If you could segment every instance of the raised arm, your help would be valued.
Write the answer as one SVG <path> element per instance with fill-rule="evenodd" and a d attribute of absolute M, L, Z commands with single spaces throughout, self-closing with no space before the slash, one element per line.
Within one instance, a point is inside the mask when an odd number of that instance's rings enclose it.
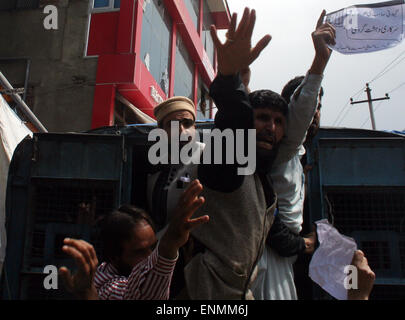
<path fill-rule="evenodd" d="M 335 37 L 336 33 L 334 27 L 328 23 L 323 23 L 326 12 L 324 9 L 316 25 L 316 29 L 312 34 L 312 38 L 315 50 L 315 56 L 312 64 L 306 76 L 300 85 L 295 91 L 291 98 L 289 105 L 288 125 L 285 138 L 280 148 L 275 164 L 283 163 L 291 159 L 305 141 L 307 131 L 315 114 L 318 103 L 318 96 L 324 72 L 330 58 L 332 50 L 327 45 L 335 43 Z"/>
<path fill-rule="evenodd" d="M 215 121 L 216 126 L 221 129 L 229 128 L 234 129 L 245 129 L 253 127 L 253 117 L 247 93 L 243 85 L 239 76 L 240 71 L 248 68 L 251 63 L 257 59 L 261 52 L 268 44 L 271 39 L 270 35 L 264 36 L 253 48 L 251 41 L 256 19 L 256 11 L 245 8 L 243 16 L 238 26 L 236 12 L 232 16 L 231 23 L 227 33 L 227 39 L 223 45 L 218 38 L 215 26 L 211 26 L 211 34 L 217 51 L 218 63 L 218 74 L 210 89 L 210 95 L 214 100 L 218 108 L 218 112 Z"/>
<path fill-rule="evenodd" d="M 215 127 L 221 130 L 230 129 L 234 131 L 238 129 L 245 129 L 245 143 L 248 141 L 247 136 L 247 130 L 254 127 L 253 111 L 251 107 L 246 89 L 241 80 L 240 71 L 246 69 L 259 56 L 261 52 L 268 44 L 271 39 L 270 35 L 265 36 L 252 48 L 251 40 L 256 19 L 256 11 L 246 8 L 240 23 L 237 27 L 237 15 L 233 14 L 225 43 L 222 43 L 218 38 L 215 26 L 211 26 L 211 34 L 217 51 L 218 61 L 218 74 L 210 87 L 210 95 L 214 101 L 218 109 L 215 119 Z M 238 188 L 243 180 L 243 176 L 238 176 L 237 173 L 238 166 L 235 160 L 233 165 L 199 165 L 199 178 L 203 184 L 218 191 L 226 192 L 230 192 Z M 223 154 L 222 159 L 225 159 L 226 146 L 222 146 Z M 245 150 L 247 150 L 247 145 L 245 144 Z"/>

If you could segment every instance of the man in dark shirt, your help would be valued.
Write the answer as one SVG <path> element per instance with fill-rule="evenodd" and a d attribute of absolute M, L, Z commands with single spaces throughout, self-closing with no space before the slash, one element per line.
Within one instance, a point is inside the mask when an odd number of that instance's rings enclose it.
<path fill-rule="evenodd" d="M 251 38 L 255 22 L 255 11 L 246 9 L 238 27 L 236 27 L 236 14 L 232 16 L 231 25 L 227 34 L 228 40 L 222 45 L 213 26 L 211 32 L 218 53 L 218 75 L 210 87 L 210 95 L 214 100 L 218 109 L 215 120 L 215 127 L 222 131 L 228 129 L 235 132 L 240 129 L 244 130 L 244 138 L 245 149 L 248 142 L 249 129 L 256 129 L 256 170 L 251 174 L 239 176 L 238 171 L 241 167 L 235 160 L 233 164 L 201 164 L 198 168 L 198 177 L 204 186 L 205 203 L 199 211 L 200 215 L 209 214 L 212 218 L 211 223 L 192 233 L 193 237 L 203 244 L 205 250 L 193 257 L 185 269 L 185 276 L 188 295 L 193 299 L 252 299 L 250 287 L 255 277 L 255 267 L 264 247 L 270 227 L 275 226 L 273 245 L 280 248 L 287 256 L 313 247 L 314 239 L 305 239 L 290 233 L 288 229 L 277 219 L 277 200 L 266 174 L 270 169 L 284 134 L 286 123 L 287 104 L 279 95 L 269 90 L 254 92 L 248 95 L 238 73 L 251 64 L 270 41 L 270 36 L 263 37 L 255 47 L 251 47 Z M 223 147 L 223 157 L 227 149 Z M 203 152 L 211 152 L 206 148 Z"/>

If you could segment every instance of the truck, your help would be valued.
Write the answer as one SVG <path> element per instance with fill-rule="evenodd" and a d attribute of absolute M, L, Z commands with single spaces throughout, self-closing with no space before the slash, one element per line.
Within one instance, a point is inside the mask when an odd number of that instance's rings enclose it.
<path fill-rule="evenodd" d="M 148 148 L 153 144 L 148 139 L 149 132 L 157 126 L 153 124 L 104 127 L 80 133 L 35 133 L 32 139 L 24 139 L 16 149 L 10 165 L 6 201 L 7 252 L 1 279 L 1 294 L 3 299 L 65 299 L 73 297 L 60 284 L 57 290 L 44 288 L 45 267 L 50 265 L 59 267 L 63 265 L 75 270 L 74 262 L 61 251 L 64 237 L 81 238 L 93 244 L 99 257 L 101 250 L 98 235 L 97 221 L 121 204 L 128 203 L 144 207 L 146 196 L 146 175 L 152 168 L 147 159 Z M 400 133 L 355 129 L 322 127 L 317 136 L 306 148 L 307 163 L 313 166 L 307 177 L 307 209 L 305 213 L 304 230 L 309 228 L 312 222 L 326 218 L 342 233 L 355 239 L 359 249 L 363 250 L 376 277 L 371 299 L 403 299 L 405 295 L 405 135 Z M 310 282 L 307 299 L 333 299 L 315 284 Z M 197 121 L 197 130 L 213 129 L 213 120 Z"/>

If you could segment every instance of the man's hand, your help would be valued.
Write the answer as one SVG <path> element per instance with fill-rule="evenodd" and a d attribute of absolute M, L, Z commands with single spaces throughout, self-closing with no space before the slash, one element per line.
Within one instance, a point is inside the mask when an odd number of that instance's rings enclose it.
<path fill-rule="evenodd" d="M 316 30 L 312 34 L 313 43 L 315 48 L 315 57 L 309 73 L 316 74 L 323 74 L 325 68 L 328 62 L 332 52 L 328 45 L 335 45 L 336 31 L 334 27 L 329 23 L 323 23 L 324 18 L 327 13 L 324 9 L 317 23 Z"/>
<path fill-rule="evenodd" d="M 375 280 L 375 273 L 371 269 L 368 264 L 368 262 L 364 254 L 361 250 L 357 250 L 354 254 L 353 259 L 351 264 L 357 268 L 358 272 L 358 289 L 350 289 L 348 292 L 348 300 L 368 300 L 370 294 Z"/>
<path fill-rule="evenodd" d="M 98 299 L 98 295 L 93 283 L 94 275 L 98 264 L 98 260 L 94 249 L 92 245 L 83 240 L 80 240 L 65 238 L 62 250 L 74 259 L 79 270 L 72 276 L 71 273 L 66 267 L 60 267 L 59 272 L 63 280 L 68 291 L 73 293 L 81 299 L 94 300 Z"/>
<path fill-rule="evenodd" d="M 312 231 L 303 238 L 305 242 L 305 249 L 304 253 L 308 254 L 312 254 L 314 253 L 317 242 L 317 236 L 316 225 L 313 225 L 312 230 Z"/>
<path fill-rule="evenodd" d="M 304 236 L 305 245 L 305 249 L 304 253 L 309 254 L 313 254 L 314 250 L 315 252 L 316 238 L 316 232 L 312 232 L 305 237 Z"/>
<path fill-rule="evenodd" d="M 211 27 L 211 35 L 215 46 L 217 50 L 218 64 L 218 69 L 219 73 L 225 76 L 230 75 L 236 75 L 241 70 L 248 67 L 260 54 L 263 49 L 267 46 L 271 39 L 271 35 L 267 35 L 262 38 L 254 48 L 252 48 L 251 41 L 252 36 L 256 19 L 255 9 L 251 11 L 246 7 L 239 26 L 237 26 L 237 15 L 235 12 L 232 16 L 231 23 L 227 33 L 227 41 L 223 44 L 221 43 L 217 35 L 216 28 L 213 24 Z"/>
<path fill-rule="evenodd" d="M 164 257 L 172 260 L 176 258 L 178 249 L 184 245 L 188 240 L 191 229 L 208 222 L 209 218 L 207 215 L 199 217 L 194 219 L 190 219 L 197 209 L 201 207 L 205 200 L 204 198 L 199 196 L 203 188 L 198 180 L 194 180 L 184 192 L 180 198 L 177 206 L 175 214 L 170 222 L 168 229 L 161 239 L 159 246 L 159 254 Z"/>

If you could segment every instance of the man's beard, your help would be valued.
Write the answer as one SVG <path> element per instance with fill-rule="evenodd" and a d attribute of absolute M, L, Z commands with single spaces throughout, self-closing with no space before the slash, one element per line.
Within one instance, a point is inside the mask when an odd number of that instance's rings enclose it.
<path fill-rule="evenodd" d="M 281 142 L 277 142 L 279 143 L 274 144 L 271 150 L 269 150 L 257 147 L 256 149 L 257 161 L 257 171 L 264 174 L 269 173 L 271 169 L 275 159 L 277 156 L 278 152 Z"/>

